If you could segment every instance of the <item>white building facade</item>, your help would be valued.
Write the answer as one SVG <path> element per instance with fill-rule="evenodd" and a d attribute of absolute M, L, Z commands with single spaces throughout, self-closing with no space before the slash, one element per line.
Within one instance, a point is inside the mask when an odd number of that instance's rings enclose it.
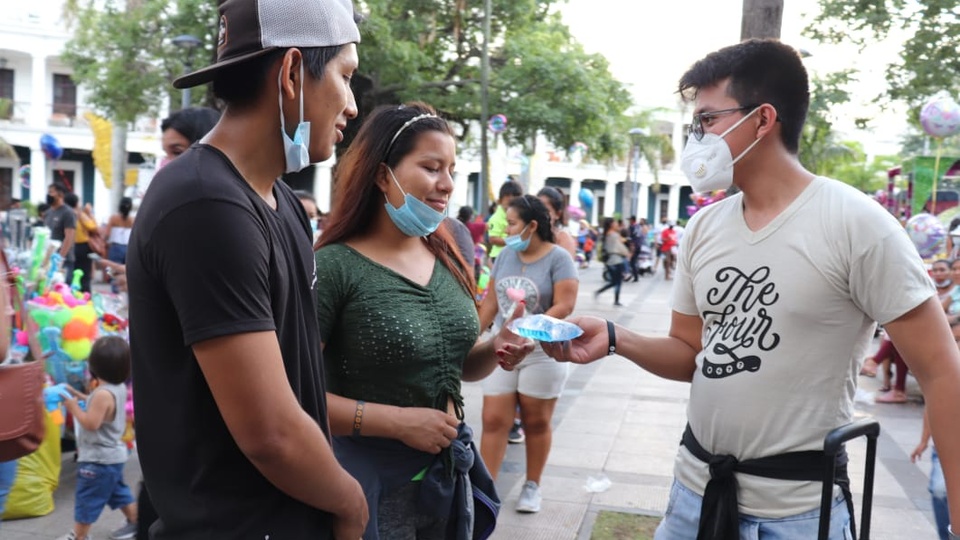
<path fill-rule="evenodd" d="M 0 209 L 6 208 L 12 198 L 41 203 L 51 182 L 59 180 L 69 185 L 83 201 L 92 203 L 99 221 L 103 222 L 116 209 L 110 208 L 110 193 L 93 162 L 94 135 L 84 115 L 89 109 L 84 88 L 73 83 L 71 68 L 59 59 L 70 36 L 62 19 L 62 2 L 54 0 L 29 3 L 8 2 L 0 19 L 0 136 L 15 149 L 17 157 L 0 157 Z M 654 189 L 653 173 L 642 167 L 628 179 L 626 167 L 574 162 L 566 159 L 566 152 L 543 151 L 531 157 L 518 155 L 516 150 L 494 144 L 490 151 L 490 170 L 493 201 L 501 184 L 508 179 L 529 178 L 526 189 L 533 194 L 546 185 L 558 188 L 567 196 L 570 205 L 583 209 L 591 223 L 598 223 L 601 217 L 638 215 L 652 221 L 687 218 L 690 189 L 684 176 L 675 168 L 659 171 L 659 190 Z M 141 118 L 128 130 L 128 167 L 140 169 L 139 195 L 152 177 L 161 152 L 159 118 Z M 480 209 L 479 162 L 477 148 L 461 149 L 451 212 L 466 204 L 485 214 L 487 209 Z M 293 187 L 313 192 L 322 211 L 329 211 L 332 202 L 332 159 L 288 179 Z M 44 153 L 39 140 L 46 134 L 55 138 L 64 151 L 61 159 L 51 160 Z M 683 142 L 679 127 L 674 130 L 674 140 L 678 155 Z M 677 127 L 680 114 L 670 122 Z M 582 200 L 594 203 L 585 209 Z M 550 149 L 545 142 L 538 147 Z M 29 164 L 29 178 L 24 167 Z"/>

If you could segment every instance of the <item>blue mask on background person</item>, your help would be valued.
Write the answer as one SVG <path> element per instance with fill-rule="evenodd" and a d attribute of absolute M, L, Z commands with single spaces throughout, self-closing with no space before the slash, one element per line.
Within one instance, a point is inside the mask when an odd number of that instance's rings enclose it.
<path fill-rule="evenodd" d="M 309 149 L 310 133 L 310 122 L 304 122 L 303 97 L 303 61 L 301 57 L 300 69 L 299 123 L 292 139 L 286 134 L 282 98 L 282 81 L 283 69 L 278 76 L 278 100 L 280 107 L 280 118 L 285 158 L 285 173 L 299 172 L 310 165 Z"/>
<path fill-rule="evenodd" d="M 387 169 L 396 185 L 404 195 L 404 203 L 397 209 L 387 200 L 384 205 L 390 218 L 400 231 L 410 237 L 421 237 L 426 236 L 434 232 L 446 216 L 442 213 L 437 211 L 417 198 L 405 192 L 397 180 L 392 170 L 388 166 Z"/>
<path fill-rule="evenodd" d="M 520 234 L 508 236 L 504 238 L 505 246 L 508 248 L 521 252 L 525 251 L 529 246 L 531 238 L 525 240 L 521 237 L 527 228 L 526 225 Z"/>

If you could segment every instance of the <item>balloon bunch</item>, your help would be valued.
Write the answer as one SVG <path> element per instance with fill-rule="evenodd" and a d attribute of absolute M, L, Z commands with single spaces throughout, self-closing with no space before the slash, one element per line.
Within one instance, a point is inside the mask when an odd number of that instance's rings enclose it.
<path fill-rule="evenodd" d="M 688 216 L 692 216 L 701 209 L 714 203 L 724 199 L 726 196 L 726 190 L 717 190 L 709 193 L 699 193 L 695 192 L 690 195 L 690 199 L 695 204 L 686 206 Z"/>

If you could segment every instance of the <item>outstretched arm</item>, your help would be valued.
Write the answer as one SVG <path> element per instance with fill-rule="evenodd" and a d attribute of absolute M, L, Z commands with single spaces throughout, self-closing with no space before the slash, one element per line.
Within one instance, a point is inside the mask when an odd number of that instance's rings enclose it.
<path fill-rule="evenodd" d="M 673 311 L 670 331 L 667 337 L 653 337 L 643 336 L 618 325 L 614 325 L 616 353 L 628 359 L 644 369 L 664 378 L 681 381 L 691 381 L 695 368 L 695 358 L 701 349 L 700 340 L 702 329 L 702 320 L 697 316 L 686 315 Z M 544 351 L 556 360 L 584 364 L 591 362 L 608 355 L 610 335 L 606 321 L 595 317 L 575 317 L 567 320 L 583 328 L 584 334 L 574 340 L 560 343 L 540 343 Z"/>

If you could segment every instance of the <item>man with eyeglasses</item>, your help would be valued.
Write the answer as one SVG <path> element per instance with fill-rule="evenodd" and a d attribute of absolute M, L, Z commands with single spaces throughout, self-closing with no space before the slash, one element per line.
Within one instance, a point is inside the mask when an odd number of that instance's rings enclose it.
<path fill-rule="evenodd" d="M 960 356 L 923 263 L 897 220 L 868 197 L 845 184 L 807 172 L 796 157 L 809 102 L 808 78 L 797 51 L 774 40 L 751 40 L 714 52 L 698 62 L 680 79 L 679 92 L 696 107 L 681 165 L 695 191 L 704 192 L 736 185 L 741 192 L 699 211 L 690 221 L 681 242 L 675 279 L 672 322 L 668 337 L 643 337 L 599 318 L 569 318 L 585 330 L 581 338 L 562 344 L 541 344 L 546 352 L 559 360 L 586 363 L 615 352 L 661 377 L 692 382 L 686 428 L 678 455 L 668 511 L 655 536 L 656 540 L 817 538 L 824 436 L 852 420 L 857 373 L 877 320 L 883 324 L 923 388 L 938 451 L 942 458 L 953 518 L 960 519 L 960 431 L 950 429 L 950 418 L 960 410 Z M 840 481 L 834 490 L 829 539 L 841 539 L 854 529 L 848 489 Z"/>

